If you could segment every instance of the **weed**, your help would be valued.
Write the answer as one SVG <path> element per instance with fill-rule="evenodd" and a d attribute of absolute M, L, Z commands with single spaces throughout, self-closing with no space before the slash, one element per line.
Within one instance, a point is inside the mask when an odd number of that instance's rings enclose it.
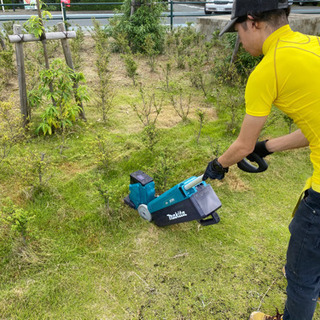
<path fill-rule="evenodd" d="M 0 51 L 0 74 L 2 75 L 1 80 L 3 84 L 1 85 L 6 85 L 8 84 L 11 77 L 14 73 L 15 69 L 13 61 L 13 55 L 14 51 L 12 46 L 7 46 L 7 49 L 5 50 Z"/>
<path fill-rule="evenodd" d="M 156 57 L 159 53 L 159 51 L 155 50 L 155 43 L 150 34 L 148 34 L 145 39 L 144 51 L 148 58 L 148 63 L 151 69 L 151 72 L 155 72 L 156 64 Z"/>
<path fill-rule="evenodd" d="M 222 40 L 218 40 L 215 36 L 213 42 L 218 43 L 219 49 L 214 59 L 214 67 L 212 70 L 213 75 L 218 81 L 220 83 L 231 86 L 236 86 L 239 84 L 244 85 L 249 75 L 256 65 L 258 64 L 262 57 L 253 57 L 249 54 L 241 47 L 240 48 L 237 55 L 234 60 L 234 63 L 231 63 L 232 56 L 235 45 L 237 38 L 237 34 L 229 34 Z"/>
<path fill-rule="evenodd" d="M 6 158 L 7 158 L 10 153 L 12 149 L 24 136 L 24 131 L 22 125 L 22 120 L 20 116 L 18 111 L 14 107 L 12 102 L 8 102 L 0 101 L 0 163 Z"/>
<path fill-rule="evenodd" d="M 205 73 L 203 68 L 206 60 L 206 55 L 199 50 L 197 50 L 193 55 L 193 56 L 188 59 L 189 68 L 190 72 L 189 73 L 191 84 L 194 88 L 201 89 L 205 97 L 207 96 L 206 82 L 205 77 L 206 73 Z"/>
<path fill-rule="evenodd" d="M 81 54 L 81 51 L 83 47 L 84 41 L 84 32 L 81 26 L 77 25 L 76 36 L 74 39 L 71 39 L 70 44 L 70 46 L 72 54 L 72 59 L 75 71 L 80 71 L 83 61 Z"/>
<path fill-rule="evenodd" d="M 28 224 L 30 220 L 34 218 L 34 216 L 31 216 L 28 212 L 21 208 L 17 206 L 8 198 L 5 198 L 0 205 L 0 221 L 3 223 L 8 225 L 12 233 L 19 236 L 22 240 L 24 245 L 27 245 L 27 234 Z"/>
<path fill-rule="evenodd" d="M 153 171 L 153 176 L 156 183 L 157 190 L 160 194 L 167 190 L 168 186 L 167 188 L 168 179 L 173 176 L 174 170 L 176 163 L 172 156 L 172 153 L 167 149 L 163 149 L 160 153 L 155 162 L 156 163 L 156 167 Z"/>
<path fill-rule="evenodd" d="M 24 194 L 26 199 L 32 200 L 38 195 L 42 194 L 48 187 L 48 183 L 51 179 L 53 174 L 53 166 L 52 161 L 50 156 L 44 152 L 40 152 L 36 150 L 31 150 L 26 146 L 26 152 L 11 163 L 16 166 L 21 178 L 24 187 L 22 190 Z"/>
<path fill-rule="evenodd" d="M 112 210 L 110 206 L 110 199 L 111 195 L 109 191 L 109 189 L 106 183 L 106 182 L 101 179 L 100 179 L 96 181 L 95 180 L 94 184 L 100 196 L 103 200 L 103 213 L 110 215 L 112 212 Z"/>
<path fill-rule="evenodd" d="M 198 145 L 202 129 L 205 119 L 205 112 L 203 110 L 199 109 L 198 110 L 197 108 L 196 113 L 198 117 L 199 125 L 199 130 L 197 136 L 197 138 L 196 141 Z"/>
<path fill-rule="evenodd" d="M 185 69 L 188 58 L 192 56 L 194 48 L 199 47 L 202 43 L 204 39 L 202 35 L 193 28 L 191 23 L 188 23 L 187 27 L 181 28 L 183 27 L 178 27 L 173 33 L 174 40 L 170 40 L 170 43 L 175 43 L 175 54 L 174 54 L 176 61 L 177 67 L 180 69 Z"/>
<path fill-rule="evenodd" d="M 138 66 L 134 58 L 133 54 L 129 53 L 127 54 L 120 55 L 124 60 L 125 65 L 127 74 L 132 80 L 133 81 L 133 85 L 136 86 L 136 80 L 138 75 L 137 70 Z"/>
<path fill-rule="evenodd" d="M 284 113 L 283 112 L 283 117 L 285 122 L 288 126 L 289 133 L 291 133 L 292 129 L 292 126 L 294 122 L 293 122 L 292 118 L 291 118 L 287 115 Z"/>
<path fill-rule="evenodd" d="M 212 149 L 212 155 L 215 157 L 217 157 L 222 154 L 221 142 L 218 140 L 215 144 L 213 140 L 209 135 L 208 139 L 210 146 L 211 151 Z"/>
<path fill-rule="evenodd" d="M 168 93 L 170 90 L 170 77 L 172 70 L 172 63 L 171 61 L 167 61 L 165 64 L 165 66 L 161 66 L 161 68 L 163 72 L 165 79 L 165 89 Z"/>
<path fill-rule="evenodd" d="M 101 135 L 98 135 L 95 140 L 94 145 L 94 151 L 96 162 L 99 168 L 103 169 L 106 174 L 110 171 L 113 160 L 113 155 L 114 151 L 113 144 Z"/>
<path fill-rule="evenodd" d="M 0 89 L 5 86 L 8 85 L 10 79 L 15 72 L 15 66 L 13 57 L 14 53 L 14 49 L 12 43 L 9 42 L 7 33 L 2 33 L 0 30 L 0 35 L 2 47 L 2 51 L 0 48 L 0 76 L 1 74 L 0 81 Z"/>
<path fill-rule="evenodd" d="M 156 124 L 158 117 L 161 112 L 162 108 L 163 98 L 157 101 L 155 97 L 155 93 L 152 93 L 148 98 L 147 96 L 141 84 L 139 90 L 142 103 L 139 107 L 135 104 L 131 104 L 132 109 L 134 110 L 139 119 L 143 125 L 143 140 L 146 144 L 149 149 L 152 151 L 159 138 L 158 128 L 156 128 Z"/>
<path fill-rule="evenodd" d="M 245 106 L 243 90 L 241 87 L 237 88 L 230 88 L 226 87 L 224 91 L 218 90 L 219 94 L 217 101 L 218 103 L 218 111 L 221 118 L 224 114 L 227 118 L 226 125 L 226 132 L 234 135 L 238 133 L 240 129 L 242 122 Z"/>
<path fill-rule="evenodd" d="M 176 101 L 174 95 L 171 95 L 171 101 L 175 111 L 181 118 L 183 122 L 186 122 L 188 120 L 188 116 L 190 109 L 191 98 L 191 94 L 190 93 L 187 102 L 184 103 L 183 99 L 182 98 L 182 90 L 180 87 L 179 92 L 179 96 Z"/>
<path fill-rule="evenodd" d="M 94 20 L 94 32 L 93 37 L 95 41 L 96 63 L 97 72 L 99 80 L 97 94 L 97 107 L 101 110 L 103 122 L 106 123 L 108 114 L 112 108 L 114 96 L 115 94 L 111 84 L 111 72 L 109 66 L 110 54 L 108 44 L 108 39 L 102 29 L 100 24 Z"/>

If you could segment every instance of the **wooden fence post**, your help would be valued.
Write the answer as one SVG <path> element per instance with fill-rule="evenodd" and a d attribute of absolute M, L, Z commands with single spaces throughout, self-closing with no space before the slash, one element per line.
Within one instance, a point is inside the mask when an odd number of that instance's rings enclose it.
<path fill-rule="evenodd" d="M 68 67 L 74 71 L 74 69 L 71 52 L 68 42 L 67 38 L 63 38 L 65 39 L 61 39 L 61 42 L 65 58 Z M 75 98 L 79 107 L 80 107 L 80 115 L 83 120 L 86 120 L 85 114 L 82 102 L 80 98 L 75 93 Z M 63 32 L 67 31 L 65 29 L 65 24 L 62 22 L 61 22 L 57 24 L 58 28 L 59 31 Z M 74 89 L 78 89 L 78 84 L 76 83 L 74 83 Z"/>
<path fill-rule="evenodd" d="M 20 107 L 23 118 L 23 125 L 24 127 L 29 123 L 30 119 L 30 110 L 28 106 L 27 97 L 26 81 L 25 70 L 24 59 L 23 42 L 19 42 L 15 44 L 16 58 L 17 63 L 18 79 L 19 83 L 20 101 Z M 13 29 L 15 35 L 22 34 L 22 29 L 20 25 L 14 24 Z"/>

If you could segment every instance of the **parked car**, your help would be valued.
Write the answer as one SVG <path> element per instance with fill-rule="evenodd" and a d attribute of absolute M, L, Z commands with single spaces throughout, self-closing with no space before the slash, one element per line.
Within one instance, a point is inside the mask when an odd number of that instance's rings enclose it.
<path fill-rule="evenodd" d="M 308 1 L 302 0 L 300 1 L 292 1 L 296 3 L 297 3 L 301 6 L 303 6 L 305 4 L 312 4 L 313 6 L 317 6 L 319 2 L 320 1 Z"/>
<path fill-rule="evenodd" d="M 220 13 L 231 13 L 232 10 L 233 0 L 207 0 L 205 4 L 204 10 L 205 14 Z M 289 5 L 292 5 L 293 4 L 293 0 L 289 0 Z M 316 3 L 316 4 L 319 2 L 313 2 L 313 4 Z M 300 1 L 299 4 L 301 3 Z"/>
<path fill-rule="evenodd" d="M 205 14 L 220 13 L 231 13 L 233 2 L 233 0 L 210 0 L 205 3 L 205 5 L 204 10 Z"/>

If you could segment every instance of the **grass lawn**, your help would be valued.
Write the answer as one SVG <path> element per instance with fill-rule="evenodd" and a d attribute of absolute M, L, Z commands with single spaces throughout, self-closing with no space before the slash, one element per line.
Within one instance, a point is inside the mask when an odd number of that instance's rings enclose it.
<path fill-rule="evenodd" d="M 286 282 L 282 273 L 289 236 L 288 226 L 293 208 L 305 181 L 313 173 L 307 149 L 268 156 L 269 170 L 260 174 L 247 174 L 232 166 L 224 181 L 209 181 L 222 203 L 222 207 L 218 210 L 221 220 L 217 225 L 203 227 L 195 221 L 161 228 L 141 219 L 136 211 L 124 205 L 123 198 L 129 193 L 129 173 L 140 169 L 153 176 L 159 193 L 192 176 L 202 174 L 208 162 L 217 153 L 221 154 L 236 137 L 237 127 L 229 131 L 231 115 L 227 108 L 232 95 L 222 96 L 229 89 L 221 85 L 218 100 L 205 98 L 200 89 L 190 85 L 189 70 L 173 68 L 171 83 L 179 84 L 183 89 L 183 100 L 186 104 L 191 94 L 189 119 L 183 123 L 170 102 L 171 92 L 164 90 L 164 66 L 172 58 L 167 55 L 159 56 L 155 73 L 149 70 L 146 56 L 137 56 L 139 79 L 148 93 L 153 92 L 163 99 L 162 108 L 156 123 L 156 142 L 151 148 L 144 142 L 148 138 L 132 106 L 133 102 L 141 106 L 140 90 L 126 75 L 123 61 L 118 54 L 111 54 L 110 65 L 115 92 L 114 104 L 106 122 L 102 121 L 100 110 L 94 100 L 96 96 L 97 78 L 94 60 L 94 42 L 87 36 L 82 53 L 82 67 L 90 92 L 90 100 L 85 106 L 87 122 L 78 121 L 62 141 L 61 135 L 38 136 L 32 132 L 28 138 L 15 144 L 10 153 L 0 164 L 0 201 L 4 205 L 10 197 L 12 209 L 27 217 L 23 236 L 3 214 L 0 227 L 0 319 L 157 319 L 180 320 L 184 319 L 247 320 L 252 311 L 259 310 L 273 314 L 277 308 L 282 312 L 286 296 Z M 288 126 L 280 114 L 274 112 L 273 119 L 265 129 L 261 139 L 288 133 Z M 14 102 L 18 108 L 16 78 L 12 77 L 9 88 Z M 209 81 L 208 90 L 212 96 L 217 96 L 217 87 Z M 34 123 L 40 119 L 40 110 L 35 110 Z M 202 124 L 199 119 L 199 109 L 206 116 Z M 214 66 L 213 60 L 206 65 L 207 70 Z M 320 318 L 319 307 L 314 318 Z"/>

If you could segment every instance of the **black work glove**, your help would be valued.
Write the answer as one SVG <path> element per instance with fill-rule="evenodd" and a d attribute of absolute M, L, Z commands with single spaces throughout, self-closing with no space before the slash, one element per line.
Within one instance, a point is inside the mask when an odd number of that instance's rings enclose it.
<path fill-rule="evenodd" d="M 202 179 L 205 180 L 209 178 L 214 179 L 222 180 L 224 177 L 225 173 L 229 172 L 228 171 L 228 168 L 223 168 L 221 164 L 218 162 L 217 158 L 210 162 L 209 162 L 205 172 Z"/>
<path fill-rule="evenodd" d="M 253 153 L 254 153 L 261 157 L 262 158 L 266 157 L 266 156 L 271 154 L 274 152 L 269 152 L 266 147 L 266 142 L 269 140 L 265 140 L 263 141 L 258 141 L 255 146 Z M 254 161 L 254 158 L 253 158 L 250 153 L 246 158 L 251 161 Z"/>

